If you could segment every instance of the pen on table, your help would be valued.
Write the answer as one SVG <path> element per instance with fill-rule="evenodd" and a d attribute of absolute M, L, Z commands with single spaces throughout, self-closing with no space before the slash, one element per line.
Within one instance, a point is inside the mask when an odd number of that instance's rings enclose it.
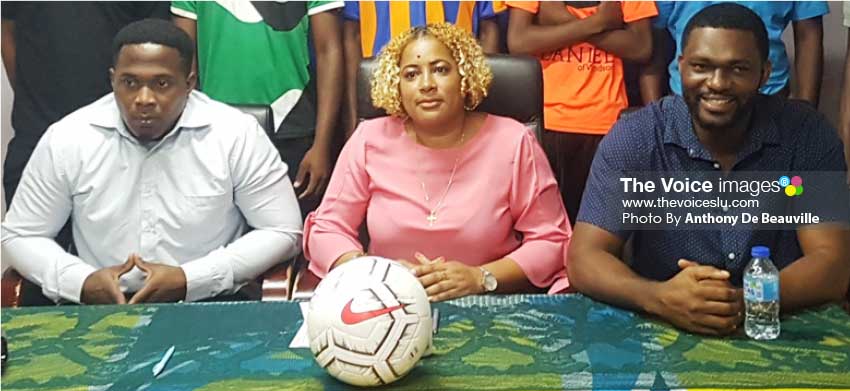
<path fill-rule="evenodd" d="M 435 307 L 432 312 L 432 334 L 437 334 L 439 325 L 439 310 Z"/>
<path fill-rule="evenodd" d="M 173 354 L 176 347 L 171 346 L 166 352 L 161 359 L 152 369 L 153 376 L 156 377 L 163 371 L 167 363 Z"/>

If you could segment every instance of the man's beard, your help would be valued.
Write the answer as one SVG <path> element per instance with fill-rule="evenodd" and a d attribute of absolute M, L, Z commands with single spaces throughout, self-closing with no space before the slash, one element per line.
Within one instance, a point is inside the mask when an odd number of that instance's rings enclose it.
<path fill-rule="evenodd" d="M 754 99 L 757 94 L 750 95 L 742 100 L 736 97 L 735 101 L 739 103 L 737 107 L 728 118 L 728 120 L 717 121 L 713 119 L 707 121 L 701 117 L 700 102 L 700 97 L 706 94 L 686 94 L 684 98 L 694 123 L 703 129 L 710 131 L 722 131 L 740 125 L 746 125 L 741 123 L 746 121 L 753 109 L 754 105 Z"/>

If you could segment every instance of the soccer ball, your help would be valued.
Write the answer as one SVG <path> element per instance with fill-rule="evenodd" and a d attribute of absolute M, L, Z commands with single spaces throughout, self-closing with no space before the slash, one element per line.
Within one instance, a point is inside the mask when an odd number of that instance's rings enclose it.
<path fill-rule="evenodd" d="M 431 343 L 432 333 L 431 307 L 424 288 L 405 266 L 388 259 L 372 256 L 365 256 L 350 261 L 332 270 L 319 284 L 311 300 L 306 322 L 311 349 L 318 364 L 324 368 L 334 377 L 346 383 L 359 386 L 374 386 L 390 383 L 406 375 L 414 366 Z"/>

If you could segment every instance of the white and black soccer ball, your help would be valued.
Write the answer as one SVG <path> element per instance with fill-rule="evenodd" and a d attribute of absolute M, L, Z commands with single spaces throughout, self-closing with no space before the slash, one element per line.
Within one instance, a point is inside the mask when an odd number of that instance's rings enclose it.
<path fill-rule="evenodd" d="M 324 368 L 334 377 L 346 383 L 359 386 L 374 386 L 390 383 L 406 375 L 419 360 L 430 344 L 432 336 L 432 321 L 430 304 L 425 290 L 413 274 L 404 266 L 389 259 L 372 256 L 365 256 L 348 262 L 332 270 L 318 285 L 310 302 L 310 308 L 306 321 L 311 349 L 318 364 Z"/>

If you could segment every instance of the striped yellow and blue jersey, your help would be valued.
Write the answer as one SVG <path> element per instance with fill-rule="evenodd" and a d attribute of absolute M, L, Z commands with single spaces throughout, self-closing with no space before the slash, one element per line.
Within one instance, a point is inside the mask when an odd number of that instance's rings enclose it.
<path fill-rule="evenodd" d="M 344 14 L 345 19 L 359 21 L 360 29 L 362 54 L 364 58 L 376 56 L 380 51 L 392 38 L 414 26 L 419 26 L 431 23 L 448 22 L 463 28 L 477 36 L 479 25 L 481 20 L 495 17 L 497 13 L 502 7 L 494 1 L 345 1 Z"/>

